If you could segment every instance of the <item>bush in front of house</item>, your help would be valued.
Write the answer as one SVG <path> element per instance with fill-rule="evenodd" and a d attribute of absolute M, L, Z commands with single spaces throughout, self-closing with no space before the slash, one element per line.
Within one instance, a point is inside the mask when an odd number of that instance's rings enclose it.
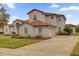
<path fill-rule="evenodd" d="M 75 28 L 76 32 L 79 32 L 79 27 L 77 27 Z"/>
<path fill-rule="evenodd" d="M 62 31 L 58 34 L 61 35 L 68 35 L 68 32 L 64 31 Z"/>
<path fill-rule="evenodd" d="M 29 36 L 31 35 L 13 35 L 10 37 L 20 39 L 44 39 L 42 40 L 47 39 L 49 38 L 47 36 L 47 38 L 40 36 L 42 35 L 37 35 L 34 37 Z"/>
<path fill-rule="evenodd" d="M 31 39 L 31 36 L 30 35 L 26 35 L 24 36 L 19 36 L 19 38 L 24 39 Z"/>
<path fill-rule="evenodd" d="M 4 34 L 4 32 L 0 32 L 0 34 Z"/>
<path fill-rule="evenodd" d="M 16 32 L 12 31 L 12 35 L 16 35 Z"/>
<path fill-rule="evenodd" d="M 36 35 L 35 38 L 42 38 L 42 36 L 40 35 Z"/>
<path fill-rule="evenodd" d="M 67 27 L 63 29 L 64 31 L 68 33 L 69 36 L 73 31 L 73 30 L 74 29 L 70 28 Z"/>
<path fill-rule="evenodd" d="M 29 35 L 23 35 L 25 36 L 17 35 L 18 36 L 15 35 L 11 37 L 13 38 L 24 39 L 30 39 L 33 38 Z"/>

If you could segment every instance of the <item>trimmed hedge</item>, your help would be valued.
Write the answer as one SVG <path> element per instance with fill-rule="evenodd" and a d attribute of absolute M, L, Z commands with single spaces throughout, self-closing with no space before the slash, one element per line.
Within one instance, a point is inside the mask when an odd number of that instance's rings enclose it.
<path fill-rule="evenodd" d="M 73 31 L 73 29 L 71 28 L 65 27 L 67 28 L 62 29 L 70 35 Z"/>
<path fill-rule="evenodd" d="M 79 32 L 79 27 L 77 27 L 75 28 L 76 32 Z"/>

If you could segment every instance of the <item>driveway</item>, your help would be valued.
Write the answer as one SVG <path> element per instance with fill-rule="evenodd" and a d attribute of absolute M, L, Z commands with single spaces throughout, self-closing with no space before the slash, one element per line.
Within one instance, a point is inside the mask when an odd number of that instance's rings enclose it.
<path fill-rule="evenodd" d="M 78 40 L 78 36 L 56 36 L 51 39 L 42 41 L 38 43 L 33 44 L 26 46 L 15 49 L 14 49 L 0 48 L 0 55 L 14 55 L 19 56 L 17 55 L 21 56 L 19 55 L 24 56 L 66 56 L 71 54 L 72 50 L 75 46 Z"/>

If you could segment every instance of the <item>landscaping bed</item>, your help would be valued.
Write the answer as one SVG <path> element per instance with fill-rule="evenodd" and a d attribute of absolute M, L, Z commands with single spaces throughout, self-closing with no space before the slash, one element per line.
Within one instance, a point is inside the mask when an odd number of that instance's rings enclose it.
<path fill-rule="evenodd" d="M 38 42 L 42 41 L 40 40 L 42 39 L 37 38 L 39 39 L 34 38 L 34 39 L 29 38 L 31 39 L 21 39 L 13 38 L 10 36 L 8 36 L 0 35 L 0 47 L 7 48 L 11 48 L 12 49 L 24 46 L 28 45 Z"/>

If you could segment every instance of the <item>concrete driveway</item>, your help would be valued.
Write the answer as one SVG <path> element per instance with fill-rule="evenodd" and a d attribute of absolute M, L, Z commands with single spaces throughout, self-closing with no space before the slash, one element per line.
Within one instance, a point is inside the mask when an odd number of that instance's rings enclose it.
<path fill-rule="evenodd" d="M 66 56 L 71 54 L 72 50 L 75 46 L 78 41 L 78 36 L 56 36 L 51 39 L 42 41 L 38 43 L 33 44 L 26 46 L 15 49 L 14 49 L 0 48 L 0 55 L 13 55 L 16 56 L 14 55 L 19 56 L 65 56 L 66 54 Z"/>

